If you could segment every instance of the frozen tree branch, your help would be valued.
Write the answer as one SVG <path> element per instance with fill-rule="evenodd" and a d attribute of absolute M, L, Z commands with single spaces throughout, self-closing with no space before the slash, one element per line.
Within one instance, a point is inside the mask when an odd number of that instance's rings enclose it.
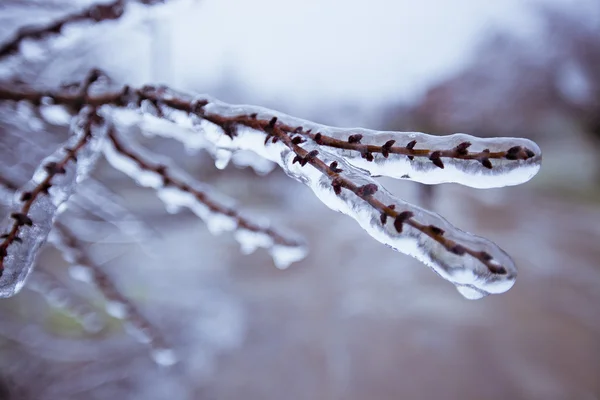
<path fill-rule="evenodd" d="M 116 0 L 109 3 L 93 4 L 85 9 L 52 22 L 45 26 L 37 26 L 25 27 L 21 29 L 10 39 L 0 46 L 0 60 L 17 52 L 21 43 L 25 40 L 42 40 L 51 36 L 59 34 L 68 25 L 78 23 L 85 21 L 98 22 L 119 19 L 123 14 L 127 0 Z M 151 5 L 161 2 L 163 0 L 132 0 L 144 4 Z"/>
<path fill-rule="evenodd" d="M 536 144 L 526 139 L 506 138 L 481 139 L 462 134 L 439 137 L 413 132 L 381 132 L 362 129 L 342 129 L 323 126 L 258 107 L 229 105 L 205 96 L 193 96 L 175 92 L 167 88 L 147 86 L 139 89 L 125 87 L 118 91 L 104 92 L 83 98 L 81 93 L 62 91 L 37 91 L 0 88 L 0 99 L 19 101 L 24 100 L 36 104 L 47 101 L 77 110 L 83 104 L 95 107 L 106 107 L 117 116 L 124 117 L 120 110 L 136 111 L 148 118 L 165 119 L 189 131 L 189 136 L 200 135 L 221 151 L 250 150 L 278 164 L 292 177 L 308 185 L 325 204 L 354 218 L 373 238 L 402 252 L 416 257 L 431 267 L 444 278 L 454 283 L 463 295 L 473 298 L 506 291 L 514 284 L 516 269 L 511 259 L 493 243 L 458 230 L 438 215 L 408 204 L 391 195 L 369 177 L 379 175 L 416 180 L 425 183 L 455 182 L 474 187 L 497 187 L 521 183 L 530 179 L 540 168 L 541 152 Z M 144 170 L 154 172 L 164 184 L 173 185 L 180 190 L 187 184 L 172 180 L 161 165 L 152 165 L 123 149 L 113 131 L 109 136 L 118 152 L 133 160 Z"/>
<path fill-rule="evenodd" d="M 235 209 L 222 204 L 212 195 L 207 192 L 208 188 L 200 189 L 199 183 L 188 179 L 175 177 L 185 175 L 173 166 L 168 166 L 166 162 L 161 164 L 153 163 L 147 160 L 157 160 L 158 156 L 150 154 L 143 155 L 144 151 L 139 147 L 132 150 L 135 146 L 132 141 L 125 145 L 123 139 L 119 138 L 115 130 L 110 128 L 108 136 L 113 146 L 105 146 L 104 151 L 105 157 L 113 167 L 124 172 L 144 186 L 152 187 L 157 190 L 157 194 L 165 203 L 167 208 L 174 211 L 183 206 L 187 207 L 205 222 L 214 234 L 224 230 L 237 230 L 236 237 L 248 252 L 257 246 L 264 247 L 270 250 L 278 267 L 283 268 L 287 267 L 292 260 L 284 260 L 277 256 L 281 248 L 296 252 L 302 259 L 305 251 L 303 244 L 296 240 L 284 236 L 271 228 L 261 226 L 240 215 Z"/>
<path fill-rule="evenodd" d="M 3 229 L 8 228 L 0 237 L 0 296 L 5 297 L 10 296 L 19 291 L 32 268 L 38 251 L 45 242 L 55 220 L 59 213 L 64 210 L 64 205 L 73 192 L 76 184 L 84 180 L 90 172 L 99 154 L 100 138 L 107 133 L 102 127 L 103 121 L 94 107 L 84 107 L 74 120 L 71 128 L 76 134 L 61 148 L 42 162 L 31 180 L 18 194 L 9 217 L 2 224 Z"/>

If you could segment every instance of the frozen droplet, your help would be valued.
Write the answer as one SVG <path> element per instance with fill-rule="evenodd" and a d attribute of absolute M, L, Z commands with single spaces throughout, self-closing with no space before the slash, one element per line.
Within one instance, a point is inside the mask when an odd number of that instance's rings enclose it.
<path fill-rule="evenodd" d="M 232 157 L 232 152 L 228 150 L 218 149 L 215 153 L 215 164 L 216 168 L 222 170 L 226 168 L 230 161 Z"/>
<path fill-rule="evenodd" d="M 303 246 L 296 246 L 294 247 L 290 246 L 274 245 L 269 251 L 272 257 L 277 268 L 282 269 L 286 269 L 290 265 L 295 262 L 299 261 L 306 257 L 307 253 L 307 249 Z"/>
<path fill-rule="evenodd" d="M 86 266 L 82 265 L 71 265 L 69 268 L 69 274 L 72 279 L 83 282 L 89 283 L 93 282 L 94 277 L 92 269 Z"/>
<path fill-rule="evenodd" d="M 174 351 L 172 349 L 164 348 L 158 348 L 151 351 L 151 355 L 154 361 L 159 365 L 167 367 L 171 366 L 177 363 L 177 358 Z"/>
<path fill-rule="evenodd" d="M 126 319 L 128 315 L 128 308 L 127 304 L 117 301 L 108 300 L 105 305 L 106 312 L 111 316 L 118 319 Z"/>

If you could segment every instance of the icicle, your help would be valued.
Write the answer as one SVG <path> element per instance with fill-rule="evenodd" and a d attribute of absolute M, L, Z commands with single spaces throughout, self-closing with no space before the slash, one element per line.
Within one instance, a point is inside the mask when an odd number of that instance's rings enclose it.
<path fill-rule="evenodd" d="M 296 262 L 305 258 L 307 254 L 307 249 L 302 246 L 297 246 L 293 247 L 289 246 L 274 245 L 269 251 L 272 257 L 277 268 L 281 269 L 285 269 L 289 267 L 292 263 Z"/>
<path fill-rule="evenodd" d="M 39 249 L 45 243 L 62 204 L 68 200 L 77 184 L 87 177 L 94 166 L 98 156 L 101 142 L 107 130 L 103 128 L 92 128 L 88 109 L 84 109 L 75 120 L 71 129 L 75 134 L 67 143 L 53 154 L 42 161 L 31 180 L 16 194 L 10 217 L 6 218 L 2 224 L 2 231 L 9 236 L 0 240 L 0 249 L 7 250 L 2 262 L 4 269 L 0 282 L 0 297 L 8 297 L 17 293 L 23 286 L 28 275 L 32 269 Z M 77 161 L 72 160 L 75 156 Z"/>
<path fill-rule="evenodd" d="M 226 117 L 257 115 L 257 119 L 269 120 L 275 116 L 281 129 L 291 134 L 297 131 L 297 135 L 315 143 L 315 137 L 320 144 L 327 138 L 342 148 L 321 144 L 320 148 L 344 159 L 349 163 L 368 172 L 373 176 L 384 176 L 407 179 L 428 184 L 452 182 L 476 188 L 490 188 L 521 184 L 531 179 L 539 170 L 542 158 L 540 148 L 531 140 L 519 138 L 479 138 L 464 134 L 437 136 L 415 132 L 399 132 L 377 131 L 359 128 L 336 128 L 318 124 L 259 107 L 242 105 L 230 105 L 213 99 L 207 96 L 209 102 L 203 109 L 208 114 L 214 114 Z M 209 139 L 214 145 L 224 148 L 233 148 L 231 141 L 219 128 L 219 140 Z M 393 153 L 397 147 L 409 148 L 415 152 L 407 155 Z M 198 125 L 198 129 L 205 129 L 210 123 L 205 121 Z M 437 150 L 440 154 L 439 163 L 432 156 Z M 361 145 L 370 145 L 369 149 Z M 214 127 L 207 130 L 214 132 Z"/>

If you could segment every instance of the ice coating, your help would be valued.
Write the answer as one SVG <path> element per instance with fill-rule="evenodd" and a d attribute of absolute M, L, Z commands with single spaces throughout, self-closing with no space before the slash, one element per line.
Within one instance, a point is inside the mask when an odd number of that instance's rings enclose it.
<path fill-rule="evenodd" d="M 428 156 L 416 156 L 411 160 L 407 155 L 390 153 L 387 158 L 381 153 L 373 152 L 373 161 L 369 161 L 357 151 L 326 147 L 327 151 L 335 154 L 357 167 L 368 171 L 370 175 L 405 179 L 427 184 L 456 183 L 475 188 L 491 188 L 517 185 L 529 181 L 540 170 L 542 157 L 540 148 L 531 140 L 520 138 L 479 138 L 461 133 L 444 136 L 436 136 L 415 132 L 399 132 L 395 133 L 377 132 L 360 129 L 353 129 L 351 134 L 362 134 L 362 143 L 380 146 L 393 139 L 400 146 L 404 147 L 415 140 L 414 150 L 428 149 L 430 151 Z M 429 155 L 434 151 L 446 151 L 454 149 L 462 143 L 470 143 L 467 151 L 471 154 L 481 154 L 488 149 L 491 154 L 503 152 L 515 147 L 520 147 L 532 151 L 535 155 L 525 160 L 511 160 L 504 158 L 489 158 L 491 168 L 486 167 L 479 159 L 464 159 L 441 156 L 444 168 L 438 167 L 430 160 Z M 347 130 L 343 135 L 336 129 L 329 128 L 323 133 L 340 140 L 347 142 L 350 135 Z"/>
<path fill-rule="evenodd" d="M 279 164 L 289 176 L 308 185 L 323 203 L 333 210 L 342 212 L 354 218 L 370 236 L 400 252 L 413 256 L 430 267 L 443 278 L 453 283 L 462 295 L 471 299 L 480 298 L 493 293 L 502 293 L 511 288 L 515 282 L 517 271 L 510 257 L 496 245 L 485 239 L 459 230 L 437 214 L 409 204 L 393 196 L 371 178 L 336 155 L 329 153 L 312 143 L 307 142 L 301 146 L 307 151 L 320 150 L 318 157 L 326 164 L 336 161 L 343 172 L 339 174 L 358 185 L 376 184 L 378 189 L 373 197 L 384 204 L 394 204 L 398 211 L 411 211 L 414 215 L 414 220 L 425 226 L 433 225 L 444 231 L 444 238 L 468 248 L 474 252 L 484 252 L 491 258 L 489 262 L 504 267 L 505 273 L 500 274 L 491 272 L 487 266 L 468 254 L 457 255 L 419 230 L 407 225 L 401 233 L 397 232 L 391 219 L 385 224 L 380 223 L 381 212 L 349 190 L 342 190 L 340 195 L 335 194 L 330 178 L 309 164 L 302 167 L 299 163 L 293 163 L 296 154 L 281 142 L 264 145 L 264 133 L 244 126 L 238 127 L 236 136 L 232 139 L 224 135 L 220 127 L 205 121 L 200 126 L 206 138 L 223 147 L 228 146 L 250 150 Z"/>
<path fill-rule="evenodd" d="M 141 114 L 128 110 L 113 110 L 114 119 L 122 126 L 129 126 L 138 125 L 142 133 L 149 137 L 158 136 L 175 140 L 181 143 L 190 154 L 195 154 L 202 148 L 214 158 L 217 169 L 224 169 L 231 162 L 241 168 L 250 167 L 260 176 L 266 175 L 274 169 L 275 164 L 249 151 L 234 151 L 219 148 L 199 134 L 190 134 L 193 130 L 194 126 L 200 122 L 199 118 L 181 111 L 171 110 L 169 121 L 155 116 L 155 109 L 146 102 L 142 102 Z"/>
<path fill-rule="evenodd" d="M 53 175 L 50 181 L 51 185 L 48 189 L 48 194 L 40 193 L 32 202 L 26 215 L 32 222 L 31 227 L 26 224 L 19 227 L 18 234 L 19 239 L 8 244 L 6 256 L 3 261 L 4 269 L 3 274 L 0 278 L 0 297 L 9 297 L 19 292 L 23 286 L 27 277 L 33 268 L 38 251 L 45 242 L 60 211 L 64 209 L 63 205 L 73 193 L 76 185 L 87 177 L 97 161 L 102 140 L 106 134 L 105 127 L 90 128 L 91 136 L 77 151 L 77 162 L 69 161 L 64 165 L 65 172 Z M 66 148 L 75 148 L 89 132 L 82 127 L 85 123 L 88 110 L 83 110 L 79 117 L 74 119 L 71 129 L 74 134 L 67 142 L 51 155 L 42 161 L 30 181 L 20 190 L 16 193 L 13 202 L 12 210 L 2 223 L 2 233 L 11 232 L 16 221 L 10 214 L 23 214 L 24 201 L 21 200 L 26 193 L 33 193 L 40 184 L 50 175 L 46 166 L 69 157 Z M 9 239 L 3 239 L 4 244 Z"/>
<path fill-rule="evenodd" d="M 105 157 L 111 165 L 137 181 L 140 185 L 155 189 L 158 197 L 162 200 L 168 212 L 177 212 L 182 208 L 187 208 L 205 222 L 210 232 L 214 234 L 232 231 L 243 230 L 243 232 L 234 236 L 240 243 L 244 252 L 256 246 L 268 249 L 277 265 L 286 268 L 290 262 L 301 260 L 306 253 L 306 246 L 299 240 L 288 240 L 278 235 L 267 227 L 257 223 L 248 221 L 245 217 L 240 216 L 234 209 L 234 201 L 216 192 L 211 188 L 202 184 L 174 166 L 167 160 L 150 153 L 132 141 L 121 137 L 119 141 L 142 158 L 166 167 L 170 176 L 195 191 L 185 190 L 179 185 L 164 186 L 163 177 L 158 171 L 143 168 L 134 160 L 118 151 L 114 146 L 107 142 L 103 149 Z M 284 243 L 275 243 L 274 234 Z M 204 201 L 200 201 L 196 192 L 201 193 Z M 282 249 L 287 249 L 287 258 Z M 265 240 L 263 236 L 267 236 L 270 240 Z M 277 249 L 273 249 L 275 245 L 279 245 Z M 244 228 L 252 225 L 254 228 Z M 253 232 L 256 236 L 248 234 Z M 218 202 L 218 207 L 214 201 Z"/>
<path fill-rule="evenodd" d="M 378 131 L 360 128 L 337 128 L 318 124 L 260 107 L 243 105 L 230 105 L 204 95 L 194 98 L 177 93 L 178 97 L 187 98 L 197 103 L 207 101 L 207 105 L 202 108 L 205 113 L 227 117 L 249 116 L 254 114 L 259 119 L 268 121 L 276 116 L 280 129 L 290 134 L 295 132 L 310 141 L 316 142 L 316 133 L 321 135 L 318 140 L 322 149 L 344 159 L 349 163 L 367 172 L 372 176 L 384 176 L 411 180 L 427 184 L 447 183 L 451 182 L 477 188 L 493 188 L 521 184 L 531 179 L 540 170 L 542 155 L 539 146 L 531 140 L 520 138 L 480 138 L 460 133 L 444 136 L 438 136 L 415 132 L 400 132 Z M 185 126 L 203 124 L 194 116 L 161 104 L 162 115 L 179 125 L 185 120 Z M 235 151 L 226 141 L 212 142 L 217 148 L 228 148 Z M 384 152 L 382 147 L 390 141 L 394 141 Z M 190 140 L 196 140 L 197 135 L 188 135 Z M 434 163 L 437 154 L 440 162 Z"/>

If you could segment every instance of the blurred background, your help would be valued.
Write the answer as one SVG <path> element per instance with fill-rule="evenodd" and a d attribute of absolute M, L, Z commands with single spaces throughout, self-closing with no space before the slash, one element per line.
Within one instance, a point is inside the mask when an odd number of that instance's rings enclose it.
<path fill-rule="evenodd" d="M 179 143 L 146 138 L 143 145 L 167 155 L 200 180 L 239 200 L 240 208 L 305 236 L 311 251 L 306 259 L 281 272 L 263 250 L 244 257 L 231 234 L 214 236 L 191 214 L 168 215 L 152 191 L 140 187 L 102 161 L 92 181 L 113 203 L 105 216 L 73 215 L 81 224 L 80 236 L 94 258 L 164 337 L 180 361 L 169 369 L 153 362 L 147 347 L 128 335 L 123 323 L 105 312 L 106 300 L 90 286 L 68 279 L 67 263 L 51 248 L 40 257 L 36 278 L 18 296 L 0 301 L 0 399 L 33 399 L 600 399 L 600 4 L 595 0 L 414 1 L 262 0 L 169 0 L 165 4 L 137 8 L 116 21 L 73 26 L 56 39 L 23 42 L 18 54 L 0 62 L 0 80 L 55 87 L 81 79 L 92 66 L 102 69 L 117 83 L 164 83 L 178 89 L 206 93 L 228 102 L 260 105 L 328 125 L 449 134 L 460 131 L 478 136 L 514 136 L 534 139 L 545 153 L 541 173 L 523 186 L 480 191 L 449 184 L 430 187 L 384 179 L 383 184 L 398 196 L 442 214 L 460 228 L 493 240 L 514 258 L 520 270 L 516 285 L 507 293 L 469 302 L 425 266 L 376 242 L 347 217 L 329 210 L 304 186 L 286 177 L 279 169 L 263 175 L 231 165 L 221 172 L 207 153 L 189 154 Z M 66 138 L 64 127 L 38 123 L 28 106 L 1 105 L 0 110 L 0 175 L 19 184 L 26 183 L 38 162 Z M 91 1 L 0 0 L 0 44 L 21 26 L 48 23 L 90 5 Z M 55 294 L 70 298 L 93 323 L 86 326 Z M 107 222 L 107 214 L 132 223 L 124 225 Z"/>

